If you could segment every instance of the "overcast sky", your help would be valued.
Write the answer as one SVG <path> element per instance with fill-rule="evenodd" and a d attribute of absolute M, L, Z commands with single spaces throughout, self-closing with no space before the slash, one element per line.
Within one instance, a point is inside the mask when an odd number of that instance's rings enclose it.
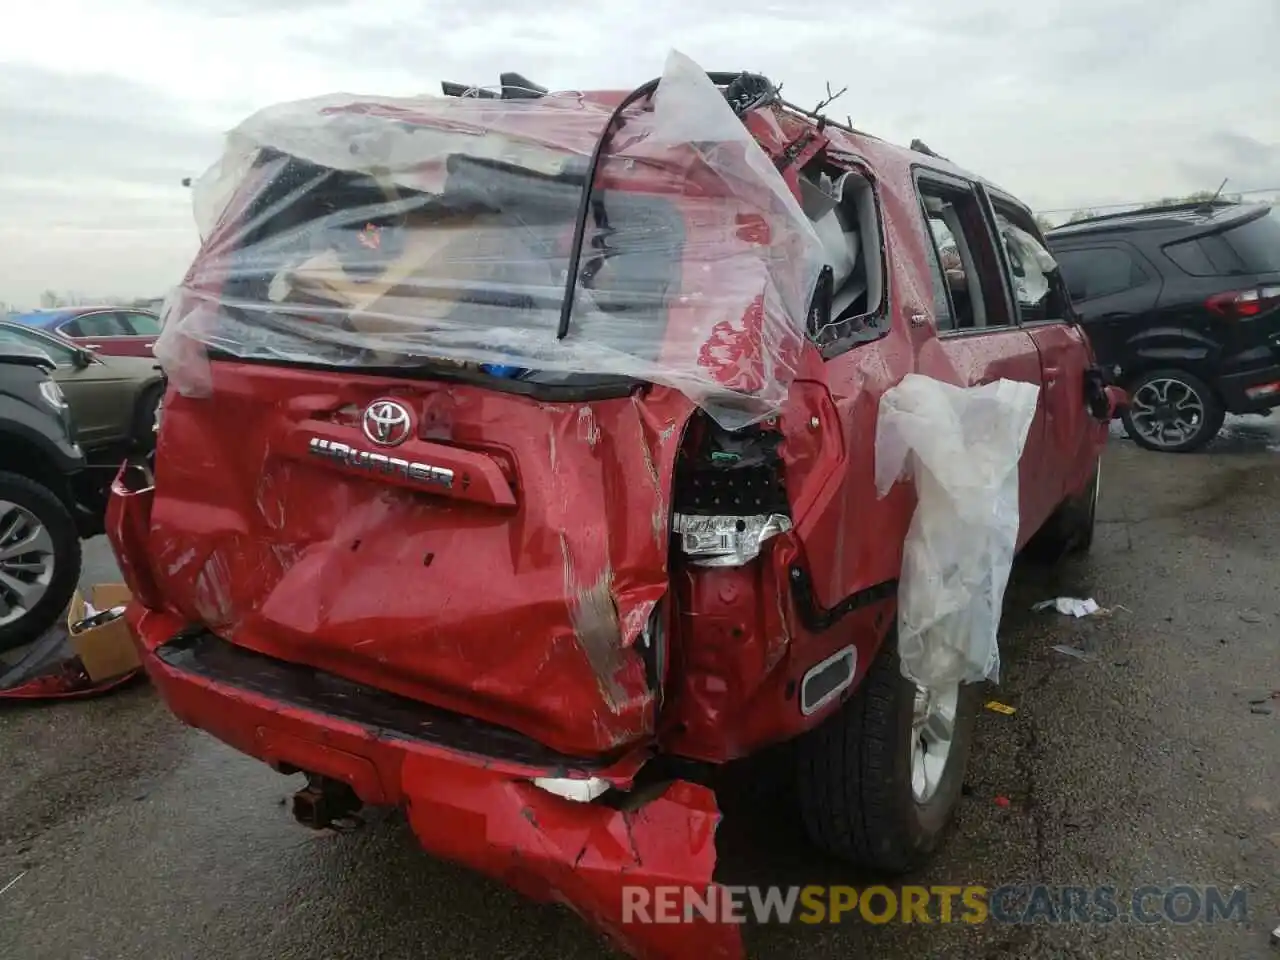
<path fill-rule="evenodd" d="M 515 70 L 552 89 L 632 86 L 659 74 L 668 48 L 677 47 L 709 69 L 764 71 L 801 105 L 819 100 L 826 81 L 850 88 L 832 112 L 900 143 L 919 136 L 936 150 L 1011 190 L 1038 210 L 1143 199 L 1214 187 L 1226 176 L 1235 190 L 1280 187 L 1280 3 L 1275 0 L 897 0 L 893 5 L 854 1 L 572 0 L 447 2 L 435 0 L 34 0 L 0 34 L 0 301 L 32 306 L 45 288 L 96 295 L 159 296 L 180 278 L 197 242 L 184 177 L 201 174 L 218 156 L 224 130 L 267 103 L 337 91 L 402 95 L 438 91 L 440 79 L 493 84 L 501 70 Z"/>

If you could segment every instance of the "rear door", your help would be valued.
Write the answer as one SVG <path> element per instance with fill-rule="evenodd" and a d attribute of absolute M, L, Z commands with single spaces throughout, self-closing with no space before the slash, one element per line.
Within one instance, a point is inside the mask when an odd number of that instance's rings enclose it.
<path fill-rule="evenodd" d="M 125 439 L 132 421 L 132 403 L 134 395 L 127 374 L 122 370 L 96 358 L 85 365 L 64 362 L 60 357 L 54 376 L 65 394 L 76 425 L 80 442 L 87 447 L 106 445 Z"/>
<path fill-rule="evenodd" d="M 1041 385 L 1041 360 L 1031 336 L 1017 325 L 1005 284 L 997 243 L 977 185 L 964 180 L 932 171 L 921 171 L 916 180 L 931 246 L 927 250 L 930 257 L 940 351 L 922 351 L 919 372 L 939 379 L 971 386 L 1007 379 Z M 1047 453 L 1045 403 L 1042 395 L 1027 439 L 1019 471 L 1020 526 L 1019 544 L 1026 542 L 1058 502 L 1038 485 L 1039 466 Z"/>
<path fill-rule="evenodd" d="M 1107 367 L 1127 367 L 1140 348 L 1144 331 L 1158 322 L 1154 312 L 1161 294 L 1162 282 L 1159 270 L 1130 244 L 1115 239 L 1056 251 L 1053 255 L 1059 264 L 1073 303 L 1084 325 L 1100 362 Z"/>
<path fill-rule="evenodd" d="M 131 336 L 121 340 L 122 349 L 127 349 L 131 356 L 149 357 L 153 355 L 154 346 L 161 330 L 160 320 L 156 315 L 143 311 L 119 311 L 118 313 Z"/>
<path fill-rule="evenodd" d="M 1090 416 L 1085 397 L 1086 371 L 1094 364 L 1086 334 L 1072 321 L 1066 283 L 1058 276 L 1018 248 L 1030 242 L 1045 248 L 1033 219 L 1025 210 L 1003 198 L 987 194 L 1001 236 L 1005 273 L 1020 327 L 1032 337 L 1041 363 L 1043 412 L 1045 420 L 1044 454 L 1031 468 L 1035 484 L 1055 503 L 1078 492 L 1089 479 L 1098 445 L 1103 441 L 1105 428 Z"/>

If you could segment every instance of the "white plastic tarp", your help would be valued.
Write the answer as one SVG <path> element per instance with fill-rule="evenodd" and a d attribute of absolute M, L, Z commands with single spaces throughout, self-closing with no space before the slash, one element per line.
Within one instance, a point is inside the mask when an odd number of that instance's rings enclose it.
<path fill-rule="evenodd" d="M 904 674 L 925 688 L 940 689 L 953 684 L 999 678 L 998 630 L 1004 595 L 1016 547 L 1019 527 L 1018 464 L 1036 408 L 1039 386 L 1005 379 L 979 386 L 960 387 L 911 373 L 882 396 L 877 423 L 875 475 L 879 495 L 883 497 L 900 477 L 913 479 L 918 500 L 906 539 L 899 588 L 899 653 Z"/>

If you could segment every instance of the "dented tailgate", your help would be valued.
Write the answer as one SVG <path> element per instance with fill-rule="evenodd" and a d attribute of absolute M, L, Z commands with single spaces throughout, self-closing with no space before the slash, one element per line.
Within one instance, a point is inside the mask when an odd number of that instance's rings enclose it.
<path fill-rule="evenodd" d="M 666 592 L 669 501 L 674 459 L 692 404 L 679 393 L 660 388 L 605 400 L 553 403 L 465 384 L 366 377 L 220 361 L 212 365 L 216 401 L 169 396 L 148 546 L 156 584 L 172 609 L 242 647 L 330 672 L 516 730 L 562 752 L 583 756 L 608 753 L 652 732 L 665 650 L 653 611 Z M 380 435 L 399 430 L 399 411 L 411 419 L 405 436 Z"/>

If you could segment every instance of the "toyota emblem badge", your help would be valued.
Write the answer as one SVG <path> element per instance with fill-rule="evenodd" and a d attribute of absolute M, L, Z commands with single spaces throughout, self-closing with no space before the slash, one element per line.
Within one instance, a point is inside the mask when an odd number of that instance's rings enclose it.
<path fill-rule="evenodd" d="M 364 435 L 372 442 L 381 446 L 396 446 L 408 439 L 411 433 L 412 423 L 409 411 L 404 405 L 392 400 L 381 399 L 375 401 L 368 406 L 363 416 L 362 426 Z"/>

